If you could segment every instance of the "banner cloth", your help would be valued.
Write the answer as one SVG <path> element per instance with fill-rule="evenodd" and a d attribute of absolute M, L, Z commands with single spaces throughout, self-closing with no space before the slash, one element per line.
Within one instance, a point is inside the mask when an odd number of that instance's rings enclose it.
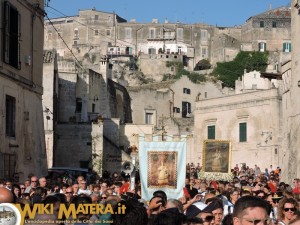
<path fill-rule="evenodd" d="M 184 137 L 179 141 L 174 142 L 172 141 L 159 141 L 145 142 L 143 138 L 144 137 L 140 137 L 139 146 L 139 160 L 140 174 L 141 184 L 142 198 L 148 201 L 153 197 L 153 193 L 157 190 L 163 190 L 167 195 L 168 199 L 177 199 L 183 196 L 183 188 L 185 184 L 186 170 L 186 141 Z"/>

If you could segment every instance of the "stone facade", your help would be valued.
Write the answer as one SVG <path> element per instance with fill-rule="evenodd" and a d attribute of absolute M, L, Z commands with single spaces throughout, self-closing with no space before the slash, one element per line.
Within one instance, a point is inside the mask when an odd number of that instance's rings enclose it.
<path fill-rule="evenodd" d="M 285 63 L 287 61 L 286 57 L 290 57 L 292 48 L 291 37 L 291 7 L 280 7 L 278 8 L 269 10 L 260 14 L 251 17 L 242 25 L 241 36 L 241 50 L 246 51 L 259 51 L 263 52 L 268 51 L 270 56 L 269 59 L 269 68 L 271 65 L 276 72 L 280 71 L 280 67 L 281 63 Z"/>
<path fill-rule="evenodd" d="M 122 153 L 119 141 L 119 125 L 132 122 L 130 98 L 125 88 L 111 79 L 111 73 L 109 64 L 106 58 L 93 67 L 99 72 L 86 68 L 72 61 L 58 59 L 56 51 L 44 51 L 45 58 L 44 67 L 45 84 L 44 103 L 44 123 L 46 128 L 47 152 L 49 166 L 91 167 L 99 173 L 112 167 L 119 171 L 121 167 L 122 157 Z M 118 119 L 111 119 L 114 117 Z"/>
<path fill-rule="evenodd" d="M 203 141 L 208 139 L 208 127 L 214 127 L 216 140 L 229 140 L 232 144 L 232 158 L 231 167 L 240 163 L 245 163 L 252 168 L 256 164 L 262 169 L 271 165 L 279 165 L 282 151 L 281 144 L 281 134 L 280 130 L 281 126 L 281 96 L 278 89 L 269 89 L 267 90 L 254 91 L 229 96 L 199 101 L 196 104 L 194 129 L 195 145 L 195 151 L 197 159 L 202 159 Z M 240 140 L 241 131 L 239 127 L 241 123 L 246 124 L 246 135 L 245 140 Z"/>
<path fill-rule="evenodd" d="M 195 102 L 202 99 L 224 96 L 220 83 L 207 82 L 199 84 L 192 83 L 187 76 L 183 76 L 178 80 L 173 80 L 145 85 L 132 87 L 127 87 L 132 100 L 133 118 L 133 123 L 138 124 L 152 124 L 156 126 L 159 124 L 159 118 L 163 117 L 182 118 L 187 118 L 192 117 L 195 107 Z M 145 115 L 151 116 L 148 121 Z"/>
<path fill-rule="evenodd" d="M 47 174 L 47 166 L 45 145 L 42 108 L 43 80 L 42 72 L 43 60 L 43 40 L 44 34 L 40 32 L 43 28 L 44 10 L 43 12 L 44 0 L 35 1 L 31 0 L 25 2 L 14 0 L 8 1 L 0 0 L 0 10 L 1 14 L 0 21 L 1 27 L 0 34 L 0 53 L 1 57 L 0 62 L 0 122 L 0 178 L 10 178 L 14 176 L 16 182 L 22 181 L 27 177 L 29 173 L 33 173 L 39 176 Z"/>
<path fill-rule="evenodd" d="M 79 59 L 83 59 L 89 57 L 94 64 L 102 56 L 106 55 L 119 62 L 126 63 L 138 62 L 138 69 L 142 72 L 149 78 L 157 82 L 161 81 L 163 74 L 173 74 L 174 72 L 164 64 L 164 60 L 172 62 L 173 60 L 184 63 L 186 69 L 192 71 L 200 60 L 205 59 L 209 60 L 214 67 L 217 62 L 224 62 L 233 60 L 240 51 L 270 51 L 270 67 L 276 71 L 280 70 L 279 65 L 285 61 L 285 55 L 290 55 L 291 47 L 291 19 L 290 8 L 286 7 L 281 7 L 250 17 L 242 26 L 228 27 L 220 27 L 204 24 L 183 24 L 178 22 L 174 23 L 167 21 L 160 23 L 156 18 L 150 23 L 139 23 L 134 20 L 128 22 L 124 19 L 112 13 L 101 12 L 94 9 L 90 10 L 80 10 L 78 16 L 63 18 L 52 19 L 52 23 L 48 22 L 45 25 L 45 34 L 46 38 L 45 45 L 46 49 L 56 48 L 59 54 L 65 58 L 72 57 L 72 55 L 65 47 L 61 39 L 65 40 L 68 46 L 72 46 L 72 52 L 76 54 Z M 56 30 L 52 27 L 55 26 Z"/>
<path fill-rule="evenodd" d="M 283 180 L 287 182 L 292 183 L 292 179 L 300 177 L 300 172 L 299 167 L 300 163 L 299 150 L 300 140 L 299 136 L 300 118 L 300 104 L 298 96 L 299 96 L 300 84 L 299 85 L 300 75 L 300 67 L 299 63 L 300 55 L 300 45 L 298 39 L 299 39 L 300 31 L 299 1 L 292 0 L 291 3 L 292 26 L 291 35 L 291 40 L 293 44 L 292 55 L 292 60 L 287 62 L 282 65 L 282 74 L 284 83 L 283 106 L 283 143 L 282 147 L 284 151 L 283 156 L 281 162 L 284 168 L 283 173 Z"/>
<path fill-rule="evenodd" d="M 53 165 L 53 159 L 54 137 L 54 131 L 58 116 L 57 106 L 58 100 L 58 89 L 57 58 L 57 53 L 53 50 L 51 51 L 44 51 L 44 55 L 43 78 L 43 83 L 44 91 L 42 100 L 43 108 L 44 123 L 45 135 L 46 150 L 47 156 L 47 164 L 50 169 Z"/>

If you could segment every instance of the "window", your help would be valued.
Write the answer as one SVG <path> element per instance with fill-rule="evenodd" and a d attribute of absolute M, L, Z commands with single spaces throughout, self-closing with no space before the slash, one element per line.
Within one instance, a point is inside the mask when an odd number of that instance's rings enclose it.
<path fill-rule="evenodd" d="M 150 28 L 149 31 L 149 37 L 150 39 L 154 39 L 155 37 L 155 29 L 154 28 Z"/>
<path fill-rule="evenodd" d="M 78 42 L 77 40 L 74 40 L 74 46 L 77 46 Z"/>
<path fill-rule="evenodd" d="M 191 90 L 188 88 L 183 88 L 183 93 L 187 94 L 191 94 Z"/>
<path fill-rule="evenodd" d="M 74 38 L 78 38 L 78 28 L 75 28 L 74 31 Z"/>
<path fill-rule="evenodd" d="M 153 124 L 153 113 L 146 113 L 145 116 L 145 123 L 148 124 Z"/>
<path fill-rule="evenodd" d="M 207 47 L 201 47 L 201 54 L 202 58 L 207 58 Z"/>
<path fill-rule="evenodd" d="M 99 30 L 95 30 L 95 36 L 98 36 L 99 34 Z"/>
<path fill-rule="evenodd" d="M 4 62 L 18 69 L 20 69 L 20 46 L 19 42 L 20 32 L 20 22 L 21 20 L 20 15 L 15 7 L 13 7 L 7 0 L 4 4 L 4 21 L 3 25 L 4 29 L 4 35 L 3 54 Z"/>
<path fill-rule="evenodd" d="M 180 108 L 177 107 L 173 107 L 173 112 L 176 113 L 180 113 Z"/>
<path fill-rule="evenodd" d="M 245 123 L 239 123 L 239 142 L 246 142 L 247 140 L 247 123 L 243 122 Z"/>
<path fill-rule="evenodd" d="M 276 21 L 272 21 L 272 28 L 276 28 L 277 26 L 277 22 Z"/>
<path fill-rule="evenodd" d="M 9 179 L 15 174 L 16 159 L 16 155 L 14 154 L 1 154 L 0 152 L 0 177 L 6 178 Z"/>
<path fill-rule="evenodd" d="M 210 125 L 212 126 L 208 126 L 207 129 L 207 139 L 215 139 L 215 125 Z"/>
<path fill-rule="evenodd" d="M 111 36 L 111 30 L 106 30 L 106 36 Z"/>
<path fill-rule="evenodd" d="M 6 119 L 6 136 L 11 137 L 15 137 L 15 133 L 16 119 L 16 101 L 15 97 L 14 97 L 7 95 L 6 96 L 6 104 L 5 102 L 6 110 L 6 115 L 5 113 Z"/>
<path fill-rule="evenodd" d="M 183 38 L 183 28 L 177 28 L 177 38 L 178 40 L 182 40 Z"/>
<path fill-rule="evenodd" d="M 291 42 L 284 42 L 283 45 L 283 52 L 291 52 L 292 49 Z"/>
<path fill-rule="evenodd" d="M 201 41 L 207 41 L 207 30 L 201 30 Z"/>
<path fill-rule="evenodd" d="M 182 102 L 182 116 L 183 118 L 187 118 L 190 117 L 191 109 L 191 103 L 187 102 Z"/>
<path fill-rule="evenodd" d="M 156 49 L 154 48 L 149 48 L 148 50 L 148 54 L 156 54 Z"/>
<path fill-rule="evenodd" d="M 264 26 L 264 21 L 260 21 L 260 27 L 263 28 Z"/>
<path fill-rule="evenodd" d="M 125 39 L 131 39 L 132 35 L 132 31 L 131 28 L 125 28 Z"/>
<path fill-rule="evenodd" d="M 80 113 L 82 110 L 82 99 L 80 98 L 76 98 L 76 107 L 75 112 L 79 113 L 78 112 Z"/>
<path fill-rule="evenodd" d="M 181 54 L 182 52 L 182 48 L 180 47 L 178 47 L 178 54 Z"/>
<path fill-rule="evenodd" d="M 95 15 L 94 19 L 97 20 L 99 19 L 99 15 Z"/>
<path fill-rule="evenodd" d="M 261 52 L 265 52 L 266 50 L 266 43 L 264 42 L 259 42 L 259 51 Z"/>
<path fill-rule="evenodd" d="M 95 104 L 92 104 L 92 111 L 94 114 L 95 110 Z"/>

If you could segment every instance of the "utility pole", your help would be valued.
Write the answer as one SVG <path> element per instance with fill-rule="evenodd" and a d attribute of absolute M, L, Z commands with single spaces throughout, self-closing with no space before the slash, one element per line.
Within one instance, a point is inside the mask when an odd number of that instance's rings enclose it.
<path fill-rule="evenodd" d="M 167 131 L 165 129 L 164 118 L 163 113 L 161 117 L 160 116 L 161 120 L 161 129 L 159 129 L 157 130 L 161 130 L 162 141 L 165 141 L 165 137 L 167 136 Z"/>
<path fill-rule="evenodd" d="M 144 28 L 144 26 L 139 27 L 141 28 L 136 29 L 136 39 L 135 52 L 136 57 L 137 57 L 137 53 L 138 41 L 138 31 Z"/>

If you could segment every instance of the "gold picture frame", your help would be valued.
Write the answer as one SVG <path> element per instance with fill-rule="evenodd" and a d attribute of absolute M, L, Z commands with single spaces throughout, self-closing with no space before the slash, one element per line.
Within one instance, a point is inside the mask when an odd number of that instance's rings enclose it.
<path fill-rule="evenodd" d="M 199 176 L 206 178 L 220 180 L 232 180 L 231 165 L 232 152 L 231 145 L 231 141 L 227 140 L 205 140 L 203 141 L 202 164 L 202 168 L 201 175 Z"/>

